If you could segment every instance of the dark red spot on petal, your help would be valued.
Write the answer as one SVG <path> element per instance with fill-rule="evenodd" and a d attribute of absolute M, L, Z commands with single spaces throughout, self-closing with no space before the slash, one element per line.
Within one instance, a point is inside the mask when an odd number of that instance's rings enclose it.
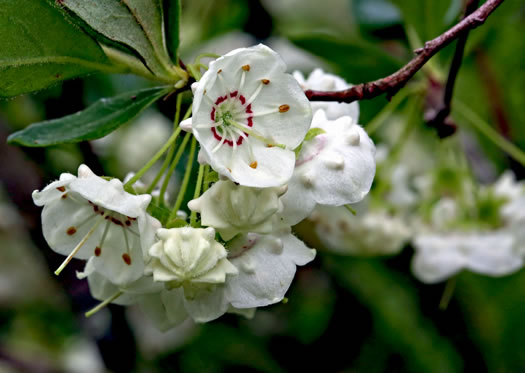
<path fill-rule="evenodd" d="M 126 220 L 125 223 L 126 226 L 130 226 L 131 225 L 131 221 L 130 220 Z"/>
<path fill-rule="evenodd" d="M 98 213 L 99 211 L 99 209 L 97 205 L 94 205 L 93 208 L 94 212 Z"/>
<path fill-rule="evenodd" d="M 246 101 L 245 97 L 242 95 L 241 96 L 240 94 L 239 99 L 241 103 L 242 104 L 244 105 Z"/>
<path fill-rule="evenodd" d="M 66 230 L 66 232 L 68 235 L 72 235 L 76 233 L 76 231 L 77 231 L 75 227 L 72 226 L 70 227 Z"/>
<path fill-rule="evenodd" d="M 118 225 L 123 226 L 123 224 L 119 219 L 112 217 L 111 216 L 111 220 L 114 224 Z"/>
<path fill-rule="evenodd" d="M 234 98 L 235 97 L 237 96 L 238 92 L 239 91 L 235 91 L 230 93 L 230 97 Z"/>
<path fill-rule="evenodd" d="M 125 252 L 122 256 L 123 261 L 128 265 L 132 265 L 130 264 L 132 263 L 130 255 L 126 253 Z"/>

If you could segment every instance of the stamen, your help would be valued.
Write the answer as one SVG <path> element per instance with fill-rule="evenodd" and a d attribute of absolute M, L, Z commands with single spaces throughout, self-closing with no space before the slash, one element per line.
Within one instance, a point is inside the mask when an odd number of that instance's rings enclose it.
<path fill-rule="evenodd" d="M 250 71 L 250 66 L 251 65 L 247 64 L 242 66 L 242 70 L 247 72 Z"/>
<path fill-rule="evenodd" d="M 224 123 L 222 119 L 217 122 L 215 122 L 207 124 L 199 124 L 195 125 L 195 128 L 200 129 L 202 128 L 207 129 L 214 128 L 220 126 Z"/>
<path fill-rule="evenodd" d="M 100 256 L 105 240 L 109 229 L 110 223 L 109 219 L 106 223 L 101 239 L 98 246 L 96 247 L 95 251 L 95 255 L 97 256 Z M 97 248 L 98 250 L 98 255 L 97 254 Z"/>
<path fill-rule="evenodd" d="M 264 85 L 268 85 L 270 82 L 270 80 L 268 79 L 262 79 L 261 81 Z"/>
<path fill-rule="evenodd" d="M 105 307 L 110 303 L 114 301 L 124 293 L 121 291 L 117 291 L 114 295 L 100 303 L 96 306 L 87 312 L 85 314 L 86 318 L 91 316 Z"/>
<path fill-rule="evenodd" d="M 123 260 L 128 266 L 131 265 L 130 248 L 125 226 L 122 229 L 124 237 L 126 248 L 126 253 L 123 254 L 122 257 Z"/>
<path fill-rule="evenodd" d="M 231 129 L 225 126 L 224 128 L 228 134 L 231 138 L 231 139 L 233 150 L 234 152 L 237 148 L 237 139 L 235 135 Z"/>
<path fill-rule="evenodd" d="M 246 72 L 243 70 L 242 70 L 240 83 L 239 85 L 239 89 L 237 90 L 241 91 L 244 85 L 245 81 Z"/>
<path fill-rule="evenodd" d="M 87 241 L 97 228 L 99 225 L 103 220 L 99 220 L 83 238 L 72 251 L 60 266 L 54 273 L 58 276 L 62 271 L 69 263 L 72 259 L 78 252 L 80 249 Z"/>
<path fill-rule="evenodd" d="M 259 94 L 264 84 L 261 82 L 258 87 L 252 95 L 248 100 L 246 103 L 246 105 L 248 105 L 252 103 L 256 98 Z"/>
<path fill-rule="evenodd" d="M 289 105 L 285 104 L 281 105 L 280 105 L 278 110 L 279 110 L 280 113 L 283 113 L 289 111 L 290 107 Z"/>
<path fill-rule="evenodd" d="M 285 148 L 285 146 L 281 144 L 276 144 L 266 138 L 255 131 L 251 128 L 246 126 L 245 125 L 235 121 L 231 120 L 229 123 L 245 132 L 246 133 L 251 136 L 266 144 L 270 144 L 278 147 Z"/>
<path fill-rule="evenodd" d="M 222 85 L 225 91 L 228 92 L 232 92 L 232 91 L 229 87 L 222 75 L 218 71 L 218 75 L 219 81 Z M 220 69 L 219 71 L 221 71 Z"/>
<path fill-rule="evenodd" d="M 257 161 L 252 162 L 249 166 L 252 167 L 250 168 L 256 169 L 258 165 Z"/>
<path fill-rule="evenodd" d="M 256 117 L 263 116 L 276 113 L 279 112 L 279 109 L 273 109 L 268 111 L 256 113 L 241 113 L 236 117 L 239 117 L 239 119 L 245 119 L 251 117 Z"/>
<path fill-rule="evenodd" d="M 224 143 L 226 139 L 225 135 L 224 137 L 223 135 L 219 143 L 220 144 L 218 144 L 212 149 L 212 153 L 214 153 L 218 151 L 222 146 Z"/>

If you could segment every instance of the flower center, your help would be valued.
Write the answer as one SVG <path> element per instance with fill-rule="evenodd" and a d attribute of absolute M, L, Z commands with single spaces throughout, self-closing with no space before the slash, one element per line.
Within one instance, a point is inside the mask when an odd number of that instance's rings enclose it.
<path fill-rule="evenodd" d="M 210 129 L 215 139 L 232 147 L 241 146 L 244 140 L 249 136 L 244 127 L 253 127 L 253 118 L 251 104 L 245 106 L 246 100 L 244 96 L 235 91 L 226 95 L 218 97 L 215 102 L 215 106 L 211 109 L 210 117 L 217 125 Z"/>

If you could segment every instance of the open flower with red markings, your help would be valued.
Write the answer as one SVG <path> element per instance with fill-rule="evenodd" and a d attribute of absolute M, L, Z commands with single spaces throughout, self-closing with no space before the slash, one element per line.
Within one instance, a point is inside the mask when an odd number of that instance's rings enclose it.
<path fill-rule="evenodd" d="M 286 67 L 281 58 L 271 49 L 261 44 L 254 47 L 237 49 L 210 63 L 209 69 L 198 83 L 194 92 L 193 113 L 191 124 L 193 133 L 201 145 L 201 157 L 219 173 L 242 185 L 256 187 L 269 187 L 282 185 L 290 179 L 294 168 L 295 156 L 293 150 L 302 142 L 311 122 L 311 106 L 296 80 L 290 75 L 285 73 Z"/>
<path fill-rule="evenodd" d="M 125 284 L 136 280 L 143 275 L 144 261 L 143 246 L 147 249 L 153 244 L 155 230 L 160 227 L 160 223 L 145 212 L 151 199 L 151 195 L 133 195 L 124 191 L 121 181 L 117 179 L 107 180 L 97 176 L 85 165 L 81 165 L 78 170 L 78 178 L 70 174 L 62 174 L 59 180 L 52 183 L 42 190 L 33 192 L 34 204 L 45 207 L 42 212 L 42 227 L 44 236 L 50 247 L 59 254 L 67 255 L 66 260 L 55 273 L 59 274 L 72 258 L 83 259 L 93 258 L 92 262 L 95 269 L 115 284 Z"/>

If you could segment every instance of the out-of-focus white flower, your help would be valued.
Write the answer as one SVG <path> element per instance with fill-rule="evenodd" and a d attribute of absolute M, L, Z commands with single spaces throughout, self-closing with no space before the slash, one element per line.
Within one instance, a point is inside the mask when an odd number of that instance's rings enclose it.
<path fill-rule="evenodd" d="M 318 206 L 309 218 L 316 224 L 316 232 L 318 237 L 331 251 L 341 254 L 362 256 L 385 255 L 392 255 L 398 253 L 410 239 L 413 233 L 407 222 L 399 217 L 390 215 L 385 210 L 375 211 L 376 210 L 358 212 L 355 216 L 344 207 Z"/>
<path fill-rule="evenodd" d="M 323 110 L 319 110 L 315 113 L 312 123 L 312 128 L 318 128 L 323 132 L 310 140 L 304 142 L 298 156 L 293 176 L 288 185 L 288 190 L 281 199 L 284 205 L 283 214 L 285 223 L 292 225 L 297 223 L 309 215 L 317 204 L 338 206 L 350 203 L 355 203 L 363 199 L 369 191 L 375 174 L 375 162 L 374 158 L 375 146 L 364 130 L 349 117 L 345 116 L 333 121 L 327 119 Z"/>
<path fill-rule="evenodd" d="M 426 283 L 434 283 L 446 280 L 460 271 L 465 269 L 478 273 L 493 276 L 502 276 L 515 272 L 523 266 L 524 246 L 517 242 L 511 232 L 503 230 L 488 232 L 456 232 L 445 234 L 426 234 L 418 236 L 413 242 L 416 252 L 412 262 L 412 271 L 417 278 Z"/>
<path fill-rule="evenodd" d="M 305 90 L 335 91 L 344 90 L 353 86 L 340 77 L 329 73 L 325 73 L 322 69 L 317 68 L 305 79 L 303 74 L 297 70 L 293 74 L 294 78 L 298 81 L 301 86 Z M 326 117 L 330 120 L 335 120 L 343 116 L 350 116 L 355 124 L 357 123 L 359 115 L 359 107 L 357 102 L 349 103 L 351 104 L 334 102 L 311 102 L 312 110 L 314 113 L 320 109 L 324 110 Z"/>
<path fill-rule="evenodd" d="M 271 233 L 277 221 L 276 213 L 282 211 L 282 204 L 279 198 L 286 191 L 287 187 L 259 188 L 253 188 L 237 185 L 228 180 L 221 180 L 216 183 L 199 198 L 188 203 L 190 210 L 200 212 L 202 225 L 214 227 L 224 240 L 228 241 L 237 234 L 250 232 L 266 234 Z"/>
<path fill-rule="evenodd" d="M 143 275 L 144 264 L 142 247 L 149 247 L 153 243 L 155 230 L 161 226 L 159 222 L 146 213 L 146 209 L 152 197 L 148 195 L 133 195 L 124 191 L 122 183 L 118 179 L 106 180 L 97 176 L 85 165 L 81 165 L 78 170 L 78 177 L 65 173 L 60 176 L 60 180 L 53 182 L 41 191 L 33 191 L 34 204 L 44 207 L 42 214 L 42 227 L 44 236 L 50 247 L 59 254 L 68 255 L 64 265 L 73 257 L 80 259 L 87 259 L 93 257 L 93 266 L 114 284 L 124 284 L 134 281 Z"/>
<path fill-rule="evenodd" d="M 198 83 L 194 92 L 193 113 L 191 120 L 193 133 L 201 145 L 201 157 L 219 173 L 242 185 L 256 187 L 267 187 L 280 186 L 289 180 L 293 172 L 295 157 L 293 150 L 300 144 L 309 128 L 311 120 L 311 109 L 310 104 L 299 85 L 291 75 L 285 73 L 286 67 L 281 58 L 269 48 L 263 45 L 253 47 L 237 49 L 210 63 L 209 69 Z"/>

